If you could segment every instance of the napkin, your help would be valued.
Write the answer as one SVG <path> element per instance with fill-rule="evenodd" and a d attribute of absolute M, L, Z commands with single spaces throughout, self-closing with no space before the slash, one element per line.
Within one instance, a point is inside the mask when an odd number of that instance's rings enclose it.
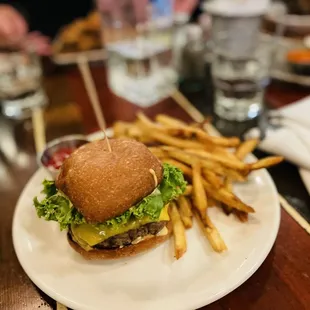
<path fill-rule="evenodd" d="M 270 125 L 267 129 L 265 139 L 260 143 L 259 148 L 264 151 L 278 155 L 282 155 L 287 160 L 297 165 L 302 179 L 310 195 L 310 96 L 309 96 L 288 106 L 269 112 L 269 121 Z M 260 133 L 259 128 L 253 128 L 246 134 L 246 138 L 259 137 Z"/>

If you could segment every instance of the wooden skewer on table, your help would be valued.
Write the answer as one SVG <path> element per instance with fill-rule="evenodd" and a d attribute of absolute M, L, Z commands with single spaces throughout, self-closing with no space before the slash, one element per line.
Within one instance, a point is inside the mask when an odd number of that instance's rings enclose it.
<path fill-rule="evenodd" d="M 45 129 L 44 120 L 43 109 L 41 108 L 35 108 L 32 112 L 32 117 L 33 131 L 35 146 L 36 153 L 39 154 L 44 150 L 46 144 L 46 140 Z"/>
<path fill-rule="evenodd" d="M 90 70 L 88 61 L 86 57 L 82 55 L 80 55 L 77 60 L 78 66 L 79 69 L 83 79 L 87 93 L 91 103 L 95 116 L 100 129 L 102 130 L 106 129 L 106 122 L 103 115 L 98 96 L 94 81 Z"/>
<path fill-rule="evenodd" d="M 283 208 L 299 225 L 309 234 L 310 234 L 310 224 L 294 209 L 282 195 L 278 194 L 280 203 Z"/>
<path fill-rule="evenodd" d="M 180 107 L 187 112 L 188 115 L 195 121 L 199 123 L 203 122 L 205 119 L 204 115 L 181 93 L 178 89 L 175 89 L 171 96 Z"/>

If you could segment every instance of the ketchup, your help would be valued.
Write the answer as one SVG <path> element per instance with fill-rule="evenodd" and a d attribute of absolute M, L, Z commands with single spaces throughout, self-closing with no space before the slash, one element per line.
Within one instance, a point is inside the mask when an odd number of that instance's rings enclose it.
<path fill-rule="evenodd" d="M 71 153 L 72 153 L 77 149 L 75 148 L 61 148 L 54 153 L 47 163 L 47 166 L 55 169 L 59 169 L 63 163 L 65 159 L 69 157 Z"/>

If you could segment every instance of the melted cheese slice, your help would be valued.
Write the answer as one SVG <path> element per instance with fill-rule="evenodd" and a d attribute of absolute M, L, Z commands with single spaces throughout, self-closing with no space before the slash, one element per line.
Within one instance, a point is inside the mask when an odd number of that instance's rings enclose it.
<path fill-rule="evenodd" d="M 101 229 L 97 226 L 89 224 L 71 225 L 71 229 L 74 240 L 78 243 L 86 250 L 90 250 L 92 246 L 93 246 L 113 236 L 124 233 L 130 230 L 139 228 L 144 225 L 155 221 L 147 217 L 146 217 L 141 219 L 129 222 L 116 228 L 108 227 L 101 228 Z M 168 221 L 170 220 L 168 212 L 168 204 L 162 210 L 158 221 Z"/>

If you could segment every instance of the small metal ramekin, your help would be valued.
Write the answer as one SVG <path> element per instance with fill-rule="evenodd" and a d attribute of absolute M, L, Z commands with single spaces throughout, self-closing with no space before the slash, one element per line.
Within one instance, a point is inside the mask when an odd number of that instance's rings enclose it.
<path fill-rule="evenodd" d="M 73 150 L 77 149 L 81 146 L 90 142 L 87 138 L 87 136 L 75 134 L 77 135 L 69 135 L 58 138 L 51 141 L 47 143 L 45 150 L 40 154 L 38 156 L 38 161 L 39 165 L 43 167 L 50 173 L 54 180 L 57 176 L 59 172 L 59 169 L 54 168 L 50 166 L 48 166 L 48 164 L 53 157 L 54 154 L 61 149 L 68 148 Z"/>

